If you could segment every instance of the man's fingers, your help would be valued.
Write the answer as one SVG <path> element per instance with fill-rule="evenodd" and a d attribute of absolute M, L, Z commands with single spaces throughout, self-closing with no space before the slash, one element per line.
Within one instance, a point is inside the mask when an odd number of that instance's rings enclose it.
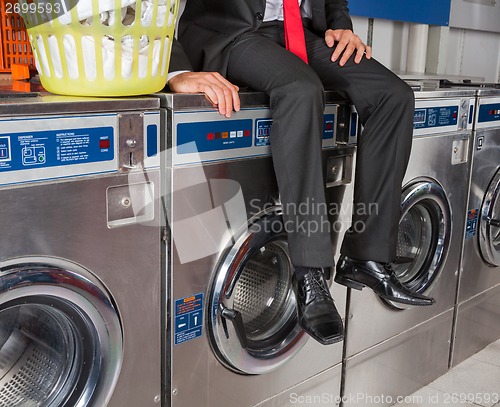
<path fill-rule="evenodd" d="M 332 55 L 332 59 L 331 57 L 332 62 L 335 62 L 346 48 L 346 47 L 349 42 L 349 38 L 348 40 L 347 36 L 343 36 L 339 42 L 338 43 L 333 54 Z"/>
<path fill-rule="evenodd" d="M 205 94 L 212 104 L 216 106 L 221 114 L 230 117 L 233 109 L 237 111 L 240 109 L 240 102 L 238 92 L 239 88 L 230 82 L 217 72 L 185 72 L 177 75 L 170 79 L 169 86 L 172 91 L 182 93 L 194 93 L 201 92 Z"/>
<path fill-rule="evenodd" d="M 366 46 L 366 52 L 365 50 L 366 57 L 367 59 L 371 59 L 372 55 L 372 48 L 370 46 Z"/>
<path fill-rule="evenodd" d="M 326 31 L 325 36 L 325 41 L 328 47 L 331 48 L 333 47 L 335 42 L 335 38 L 333 30 L 330 29 Z"/>
<path fill-rule="evenodd" d="M 229 117 L 231 116 L 232 110 L 239 111 L 240 107 L 240 104 L 238 92 L 239 88 L 235 85 L 234 85 L 218 73 L 212 73 L 214 74 L 207 79 L 212 83 L 213 91 L 216 95 L 218 102 L 219 112 Z"/>
<path fill-rule="evenodd" d="M 339 66 L 344 66 L 354 53 L 354 62 L 359 65 L 364 55 L 368 59 L 370 59 L 372 55 L 372 51 L 370 47 L 366 46 L 361 39 L 350 30 L 327 30 L 325 37 L 325 41 L 329 47 L 333 47 L 332 42 L 338 42 L 331 57 L 331 62 L 336 62 L 341 57 L 339 61 Z"/>

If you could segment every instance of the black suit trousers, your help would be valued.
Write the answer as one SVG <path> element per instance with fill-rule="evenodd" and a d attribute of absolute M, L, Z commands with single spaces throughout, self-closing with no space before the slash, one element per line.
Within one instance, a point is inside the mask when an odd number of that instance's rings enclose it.
<path fill-rule="evenodd" d="M 328 48 L 323 37 L 307 29 L 305 31 L 309 65 L 283 48 L 283 24 L 279 22 L 267 22 L 256 31 L 240 35 L 231 46 L 227 75 L 229 80 L 269 94 L 273 120 L 271 135 L 272 156 L 284 211 L 292 262 L 295 266 L 324 267 L 333 265 L 331 241 L 327 218 L 321 157 L 321 143 L 323 127 L 324 89 L 334 89 L 345 94 L 356 106 L 364 129 L 358 140 L 353 211 L 353 227 L 346 232 L 341 249 L 342 253 L 355 259 L 388 262 L 395 260 L 400 207 L 401 185 L 410 154 L 413 126 L 414 100 L 413 91 L 404 82 L 374 59 L 364 59 L 357 65 L 352 56 L 343 68 L 336 62 L 331 62 L 332 48 Z"/>

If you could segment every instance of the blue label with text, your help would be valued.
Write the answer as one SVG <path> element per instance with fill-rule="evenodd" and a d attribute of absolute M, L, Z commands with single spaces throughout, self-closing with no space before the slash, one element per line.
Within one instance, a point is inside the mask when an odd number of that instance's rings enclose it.
<path fill-rule="evenodd" d="M 465 238 L 467 239 L 472 237 L 476 235 L 478 223 L 478 219 L 479 209 L 473 209 L 468 211 L 467 216 L 466 228 L 465 233 Z"/>
<path fill-rule="evenodd" d="M 414 115 L 414 129 L 429 128 L 457 125 L 458 121 L 458 106 L 449 106 L 445 107 L 420 108 L 415 110 Z"/>
<path fill-rule="evenodd" d="M 100 127 L 98 128 L 86 128 L 15 133 L 0 135 L 0 172 L 39 168 L 63 166 L 68 165 L 114 160 L 114 140 L 112 127 Z"/>
<path fill-rule="evenodd" d="M 478 120 L 480 123 L 489 122 L 499 121 L 500 123 L 500 103 L 495 103 L 497 104 L 485 104 L 480 106 L 479 111 L 479 115 Z"/>
<path fill-rule="evenodd" d="M 174 344 L 176 345 L 196 338 L 202 336 L 203 318 L 203 293 L 199 293 L 192 296 L 179 299 L 175 301 L 174 320 Z"/>

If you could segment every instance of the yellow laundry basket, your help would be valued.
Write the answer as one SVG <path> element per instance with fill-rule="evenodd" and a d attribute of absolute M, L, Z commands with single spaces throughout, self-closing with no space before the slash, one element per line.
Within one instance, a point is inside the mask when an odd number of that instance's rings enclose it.
<path fill-rule="evenodd" d="M 159 91 L 165 86 L 175 25 L 180 0 L 28 0 L 19 0 L 19 9 L 25 21 L 37 68 L 43 87 L 50 92 L 64 95 L 87 96 L 125 96 L 147 94 Z"/>

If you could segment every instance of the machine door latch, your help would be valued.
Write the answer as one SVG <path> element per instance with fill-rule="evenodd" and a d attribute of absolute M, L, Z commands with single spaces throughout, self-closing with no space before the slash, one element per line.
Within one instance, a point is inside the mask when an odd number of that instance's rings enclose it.
<path fill-rule="evenodd" d="M 224 330 L 227 338 L 229 338 L 229 333 L 227 327 L 226 319 L 231 321 L 233 323 L 236 335 L 243 349 L 246 349 L 248 346 L 248 342 L 242 317 L 240 312 L 233 309 L 228 308 L 221 302 L 219 305 L 219 309 Z"/>
<path fill-rule="evenodd" d="M 144 160 L 144 113 L 131 112 L 133 113 L 122 113 L 118 115 L 119 123 L 119 144 L 118 149 L 119 153 L 119 168 L 120 172 L 128 172 L 128 171 L 141 168 Z"/>
<path fill-rule="evenodd" d="M 497 219 L 487 218 L 487 222 L 492 226 L 496 227 L 500 227 L 500 219 Z"/>

